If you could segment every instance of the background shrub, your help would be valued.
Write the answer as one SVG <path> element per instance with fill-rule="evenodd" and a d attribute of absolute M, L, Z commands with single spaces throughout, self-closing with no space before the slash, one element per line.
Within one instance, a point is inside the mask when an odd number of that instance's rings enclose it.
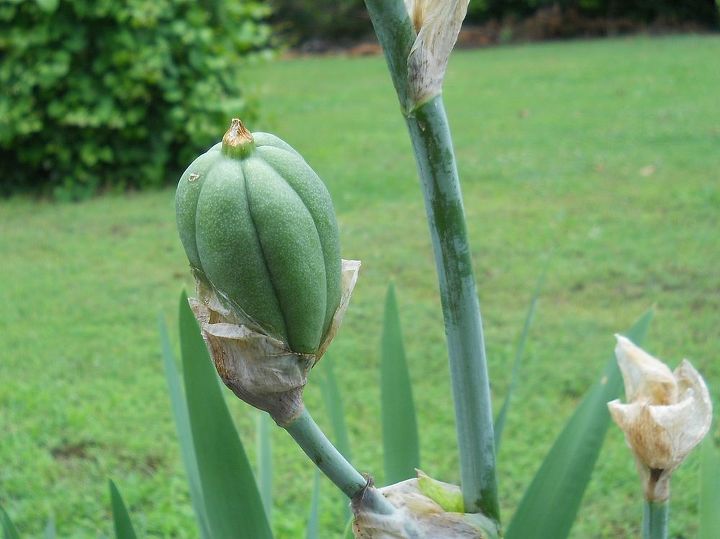
<path fill-rule="evenodd" d="M 304 43 L 314 40 L 326 40 L 339 41 L 356 39 L 372 35 L 373 29 L 363 0 L 270 0 L 273 10 L 273 20 L 276 24 L 276 28 L 291 44 Z"/>
<path fill-rule="evenodd" d="M 13 0 L 0 3 L 0 193 L 21 190 L 41 190 L 66 199 L 86 196 L 105 186 L 136 187 L 158 186 L 222 133 L 230 115 L 248 116 L 252 111 L 241 91 L 240 59 L 266 48 L 270 33 L 263 21 L 268 13 L 267 5 L 257 2 L 235 2 L 180 0 Z"/>
<path fill-rule="evenodd" d="M 665 26 L 681 28 L 688 23 L 710 28 L 718 28 L 717 0 L 483 0 L 470 0 L 467 19 L 470 24 L 481 24 L 493 21 L 523 21 L 545 11 L 552 10 L 561 28 L 547 35 L 530 35 L 529 38 L 558 37 L 568 37 L 582 35 L 599 35 L 594 29 L 602 19 L 621 20 L 627 31 L 637 30 L 638 25 L 661 23 Z M 301 43 L 313 51 L 313 42 L 324 41 L 338 42 L 372 36 L 372 28 L 362 0 L 269 0 L 273 8 L 273 19 L 277 29 L 293 44 Z M 611 24 L 606 33 L 611 33 L 616 24 Z M 321 43 L 314 43 L 320 48 Z"/>
<path fill-rule="evenodd" d="M 718 8 L 716 0 L 550 0 L 470 0 L 467 21 L 478 22 L 510 18 L 522 19 L 533 15 L 538 11 L 553 8 L 562 12 L 571 12 L 592 18 L 622 18 L 638 23 L 652 23 L 660 21 L 669 24 L 693 23 L 710 28 L 718 27 Z"/>

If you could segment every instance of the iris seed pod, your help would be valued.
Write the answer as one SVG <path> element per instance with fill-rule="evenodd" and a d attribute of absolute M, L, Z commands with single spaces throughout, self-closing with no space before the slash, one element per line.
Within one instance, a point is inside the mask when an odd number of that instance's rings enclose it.
<path fill-rule="evenodd" d="M 304 354 L 317 354 L 341 300 L 341 264 L 338 229 L 331 198 L 323 182 L 295 150 L 277 137 L 266 133 L 251 133 L 235 118 L 224 139 L 194 161 L 180 178 L 176 194 L 176 212 L 179 235 L 196 278 L 213 289 L 222 302 L 249 328 L 277 339 L 286 344 L 289 351 Z"/>

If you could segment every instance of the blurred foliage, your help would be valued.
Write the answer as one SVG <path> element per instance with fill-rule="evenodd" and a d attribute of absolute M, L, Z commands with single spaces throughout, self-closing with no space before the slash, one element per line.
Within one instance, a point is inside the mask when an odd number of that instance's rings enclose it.
<path fill-rule="evenodd" d="M 231 115 L 251 116 L 253 110 L 240 90 L 238 69 L 242 59 L 266 48 L 270 31 L 264 20 L 270 12 L 268 6 L 259 2 L 236 2 L 177 0 L 128 0 L 122 3 L 109 0 L 9 0 L 0 4 L 0 144 L 0 195 L 25 189 L 51 194 L 59 198 L 83 198 L 104 187 L 140 188 L 162 184 L 171 172 L 185 165 L 200 150 L 215 142 Z"/>
<path fill-rule="evenodd" d="M 521 20 L 534 16 L 539 12 L 549 10 L 572 15 L 571 19 L 580 17 L 593 18 L 625 19 L 629 23 L 641 24 L 661 21 L 669 25 L 681 25 L 685 23 L 692 23 L 711 28 L 718 25 L 718 0 L 616 0 L 470 0 L 467 19 L 471 24 L 482 24 L 490 21 Z M 311 45 L 314 40 L 338 42 L 361 38 L 372 34 L 372 28 L 362 0 L 270 0 L 273 10 L 273 20 L 277 30 L 292 44 L 303 43 Z M 568 32 L 560 32 L 568 35 L 582 34 L 582 28 L 576 28 L 576 21 L 570 20 Z"/>
<path fill-rule="evenodd" d="M 669 23 L 679 23 L 692 22 L 711 27 L 716 26 L 718 21 L 716 0 L 684 0 L 680 2 L 676 0 L 470 0 L 468 11 L 468 20 L 475 22 L 483 22 L 495 19 L 503 19 L 511 17 L 520 18 L 528 17 L 543 9 L 554 8 L 564 11 L 570 11 L 591 17 L 624 18 L 643 23 L 651 23 L 660 19 Z"/>
<path fill-rule="evenodd" d="M 357 39 L 372 34 L 372 26 L 363 0 L 270 0 L 273 10 L 273 19 L 277 30 L 289 40 L 291 44 L 316 40 L 328 40 L 337 41 Z"/>

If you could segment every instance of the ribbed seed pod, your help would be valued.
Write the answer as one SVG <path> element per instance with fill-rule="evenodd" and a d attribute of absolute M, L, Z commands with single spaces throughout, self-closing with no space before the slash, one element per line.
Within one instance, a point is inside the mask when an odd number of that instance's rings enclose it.
<path fill-rule="evenodd" d="M 179 234 L 191 266 L 199 278 L 205 280 L 250 327 L 282 340 L 294 352 L 312 354 L 317 351 L 340 302 L 341 292 L 341 264 L 338 229 L 331 198 L 323 182 L 297 152 L 285 142 L 267 133 L 249 133 L 238 119 L 234 121 L 222 141 L 197 158 L 182 175 L 176 193 L 176 212 Z"/>

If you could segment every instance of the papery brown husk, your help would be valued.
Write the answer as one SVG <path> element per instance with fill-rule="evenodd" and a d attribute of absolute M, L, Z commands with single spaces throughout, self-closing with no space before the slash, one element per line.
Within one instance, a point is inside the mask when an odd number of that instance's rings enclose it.
<path fill-rule="evenodd" d="M 355 515 L 353 530 L 356 538 L 369 539 L 491 539 L 492 535 L 486 531 L 491 522 L 484 515 L 453 512 L 447 512 L 436 502 L 422 492 L 417 479 L 410 479 L 378 490 L 397 508 L 396 512 L 390 515 L 379 513 L 363 506 L 362 500 L 353 500 L 353 511 Z"/>
<path fill-rule="evenodd" d="M 239 398 L 257 408 L 268 412 L 279 425 L 285 426 L 291 423 L 303 410 L 302 394 L 310 369 L 319 361 L 337 332 L 348 306 L 351 294 L 357 280 L 360 262 L 343 260 L 342 271 L 342 297 L 329 328 L 316 354 L 302 354 L 291 351 L 286 343 L 264 333 L 238 310 L 229 306 L 229 302 L 200 275 L 195 276 L 197 297 L 188 299 L 199 325 L 220 378 Z"/>

